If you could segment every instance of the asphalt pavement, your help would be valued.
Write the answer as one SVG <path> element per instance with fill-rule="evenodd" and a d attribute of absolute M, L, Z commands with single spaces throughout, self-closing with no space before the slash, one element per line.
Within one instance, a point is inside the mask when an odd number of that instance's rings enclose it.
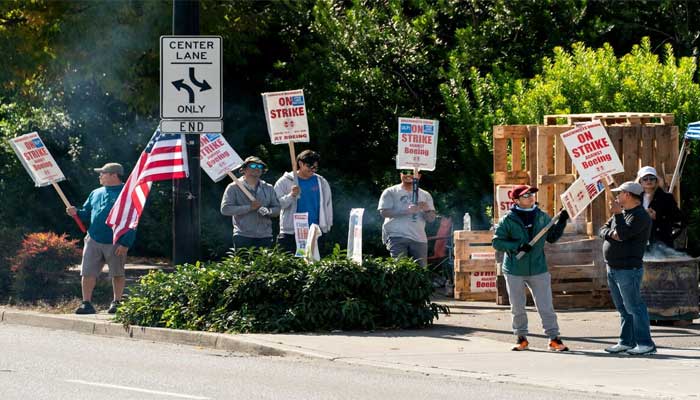
<path fill-rule="evenodd" d="M 572 351 L 565 353 L 553 353 L 546 350 L 546 339 L 541 333 L 541 324 L 534 309 L 530 309 L 531 351 L 517 353 L 509 350 L 513 341 L 508 308 L 488 303 L 462 302 L 440 297 L 434 301 L 450 306 L 452 313 L 448 316 L 441 315 L 432 328 L 417 330 L 392 330 L 369 332 L 343 332 L 300 334 L 218 334 L 132 326 L 127 328 L 110 321 L 111 317 L 105 313 L 87 316 L 44 314 L 0 307 L 1 324 L 18 324 L 76 331 L 81 333 L 182 344 L 258 355 L 299 356 L 367 366 L 515 384 L 534 385 L 552 389 L 648 398 L 699 399 L 697 379 L 700 370 L 700 325 L 696 323 L 685 327 L 652 327 L 652 335 L 659 348 L 658 355 L 639 357 L 606 354 L 601 349 L 616 342 L 620 320 L 614 310 L 572 310 L 558 313 L 563 338 Z"/>

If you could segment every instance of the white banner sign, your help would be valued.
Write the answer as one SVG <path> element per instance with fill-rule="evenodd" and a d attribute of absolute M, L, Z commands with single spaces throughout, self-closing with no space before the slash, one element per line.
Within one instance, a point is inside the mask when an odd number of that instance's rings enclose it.
<path fill-rule="evenodd" d="M 53 183 L 65 180 L 65 177 L 54 159 L 39 136 L 37 132 L 33 132 L 9 140 L 11 145 L 23 165 L 38 187 L 50 185 Z"/>
<path fill-rule="evenodd" d="M 475 271 L 470 274 L 470 291 L 474 293 L 483 292 L 496 292 L 496 271 Z"/>
<path fill-rule="evenodd" d="M 498 185 L 496 190 L 497 216 L 497 220 L 499 220 L 505 216 L 511 208 L 513 204 L 515 204 L 513 200 L 509 198 L 508 193 L 514 189 L 517 185 Z"/>
<path fill-rule="evenodd" d="M 305 257 L 306 253 L 306 241 L 309 232 L 308 213 L 293 213 L 293 223 L 295 235 L 296 247 L 295 257 Z"/>
<path fill-rule="evenodd" d="M 311 224 L 309 228 L 307 237 L 305 241 L 306 245 L 305 252 L 305 257 L 307 261 L 320 261 L 320 254 L 318 246 L 318 240 L 322 233 L 320 227 L 316 224 Z"/>
<path fill-rule="evenodd" d="M 412 169 L 417 168 L 421 170 L 431 171 L 435 170 L 438 136 L 439 121 L 413 118 L 399 118 L 398 141 L 397 169 Z"/>
<path fill-rule="evenodd" d="M 571 130 L 562 133 L 561 138 L 579 174 L 586 183 L 593 183 L 599 180 L 606 175 L 613 175 L 624 171 L 622 164 L 616 151 L 605 129 L 599 121 L 594 121 L 579 126 Z"/>
<path fill-rule="evenodd" d="M 272 144 L 282 144 L 292 142 L 309 142 L 309 131 L 303 90 L 296 90 L 292 91 L 264 93 L 262 95 L 267 125 Z"/>
<path fill-rule="evenodd" d="M 583 178 L 579 178 L 560 196 L 562 205 L 566 210 L 572 220 L 577 216 L 601 193 L 605 190 L 604 185 L 602 181 L 597 181 L 596 183 L 588 184 L 584 182 Z"/>
<path fill-rule="evenodd" d="M 241 158 L 228 143 L 222 135 L 217 133 L 208 133 L 200 136 L 200 165 L 211 179 L 216 183 L 226 176 L 230 172 L 244 164 Z"/>
<path fill-rule="evenodd" d="M 362 229 L 364 208 L 353 208 L 350 212 L 348 236 L 347 253 L 348 258 L 361 265 L 362 263 Z"/>

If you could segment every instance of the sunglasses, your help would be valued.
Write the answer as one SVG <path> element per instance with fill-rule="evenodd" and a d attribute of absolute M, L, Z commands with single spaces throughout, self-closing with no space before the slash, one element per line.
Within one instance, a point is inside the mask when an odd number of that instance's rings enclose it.
<path fill-rule="evenodd" d="M 647 176 L 640 179 L 643 181 L 656 181 L 657 179 L 656 177 L 652 176 Z"/>
<path fill-rule="evenodd" d="M 319 167 L 318 163 L 314 163 L 314 164 L 307 162 L 303 161 L 303 163 L 310 169 L 316 171 Z"/>
<path fill-rule="evenodd" d="M 517 198 L 526 198 L 526 199 L 534 196 L 534 193 L 526 193 L 522 195 Z"/>
<path fill-rule="evenodd" d="M 404 175 L 413 175 L 413 170 L 401 170 L 400 173 Z"/>
<path fill-rule="evenodd" d="M 261 170 L 265 168 L 264 165 L 257 163 L 250 163 L 246 166 L 249 168 L 254 169 L 261 169 Z"/>

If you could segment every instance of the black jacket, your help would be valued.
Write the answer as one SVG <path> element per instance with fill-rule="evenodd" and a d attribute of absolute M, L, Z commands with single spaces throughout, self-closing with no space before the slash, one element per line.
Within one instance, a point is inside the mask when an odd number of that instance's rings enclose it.
<path fill-rule="evenodd" d="M 682 221 L 682 215 L 672 194 L 666 192 L 660 188 L 657 188 L 648 207 L 652 209 L 656 212 L 656 219 L 653 221 L 650 242 L 660 241 L 672 248 L 674 240 L 681 232 L 684 225 Z"/>
<path fill-rule="evenodd" d="M 603 250 L 606 264 L 612 268 L 623 269 L 629 269 L 643 267 L 642 260 L 650 234 L 652 223 L 651 218 L 643 207 L 640 205 L 632 209 L 624 211 L 620 214 L 613 215 L 600 230 L 600 237 L 604 239 Z M 613 232 L 617 232 L 620 241 L 611 238 Z"/>

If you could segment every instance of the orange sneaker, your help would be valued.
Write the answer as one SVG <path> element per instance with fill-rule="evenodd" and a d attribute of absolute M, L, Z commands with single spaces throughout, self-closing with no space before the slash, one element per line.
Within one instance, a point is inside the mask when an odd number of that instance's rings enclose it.
<path fill-rule="evenodd" d="M 562 340 L 558 337 L 555 338 L 550 340 L 549 345 L 548 347 L 550 351 L 555 351 L 560 352 L 569 351 L 569 348 L 563 344 Z"/>
<path fill-rule="evenodd" d="M 526 338 L 526 337 L 522 336 L 518 336 L 517 340 L 516 345 L 511 348 L 512 351 L 521 351 L 528 350 L 529 343 Z"/>

